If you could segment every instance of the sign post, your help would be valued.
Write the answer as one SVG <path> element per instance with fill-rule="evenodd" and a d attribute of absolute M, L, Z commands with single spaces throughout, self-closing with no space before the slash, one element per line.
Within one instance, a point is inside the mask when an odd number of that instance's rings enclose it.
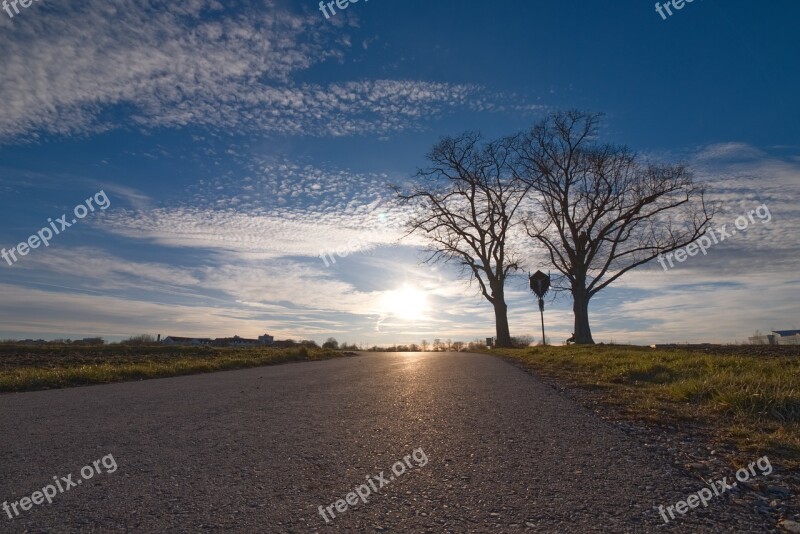
<path fill-rule="evenodd" d="M 544 307 L 544 298 L 550 287 L 550 276 L 537 269 L 537 272 L 529 277 L 530 285 L 531 290 L 537 295 L 541 318 L 542 332 L 542 344 L 546 346 L 546 341 L 543 315 Z"/>

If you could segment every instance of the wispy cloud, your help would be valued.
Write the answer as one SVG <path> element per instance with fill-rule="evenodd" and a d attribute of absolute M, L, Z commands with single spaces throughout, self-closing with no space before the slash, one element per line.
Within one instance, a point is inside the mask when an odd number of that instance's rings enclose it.
<path fill-rule="evenodd" d="M 476 85 L 406 80 L 364 80 L 319 84 L 295 81 L 295 76 L 328 59 L 342 61 L 349 41 L 330 25 L 320 24 L 318 16 L 296 14 L 270 1 L 258 9 L 246 1 L 233 6 L 212 0 L 164 3 L 153 0 L 118 0 L 101 3 L 83 1 L 42 4 L 12 20 L 2 18 L 0 68 L 5 78 L 0 90 L 4 111 L 0 116 L 0 140 L 36 139 L 45 134 L 81 134 L 118 128 L 124 124 L 147 129 L 195 125 L 239 132 L 337 136 L 405 130 L 441 113 L 458 108 L 492 111 L 505 109 L 505 105 Z"/>
<path fill-rule="evenodd" d="M 170 205 L 137 209 L 122 208 L 107 213 L 103 221 L 104 229 L 116 235 L 154 242 L 165 246 L 221 250 L 244 257 L 274 258 L 304 256 L 310 258 L 343 250 L 366 252 L 382 246 L 396 246 L 405 235 L 403 224 L 411 215 L 409 208 L 398 205 L 387 185 L 390 177 L 381 173 L 356 173 L 342 169 L 325 169 L 307 164 L 246 159 L 243 164 L 249 176 L 241 178 L 228 174 L 213 179 L 200 181 L 189 188 L 186 198 Z M 404 246 L 416 246 L 422 242 L 416 237 L 403 238 Z"/>

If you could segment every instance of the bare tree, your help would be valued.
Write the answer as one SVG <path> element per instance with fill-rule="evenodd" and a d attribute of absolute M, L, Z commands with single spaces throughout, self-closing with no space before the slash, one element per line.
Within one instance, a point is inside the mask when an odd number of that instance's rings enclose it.
<path fill-rule="evenodd" d="M 652 260 L 661 254 L 681 248 L 695 241 L 704 234 L 713 215 L 713 208 L 707 205 L 704 188 L 694 183 L 693 175 L 682 165 L 658 165 L 645 162 L 625 147 L 597 143 L 595 139 L 601 115 L 576 111 L 554 113 L 533 127 L 520 143 L 518 163 L 526 181 L 531 185 L 534 203 L 539 209 L 526 220 L 526 230 L 548 253 L 553 265 L 563 276 L 556 286 L 572 293 L 575 322 L 575 342 L 585 344 L 593 343 L 588 314 L 588 305 L 591 298 L 627 272 Z"/>
<path fill-rule="evenodd" d="M 397 187 L 393 187 L 400 200 L 417 208 L 407 224 L 408 232 L 420 234 L 428 241 L 430 254 L 426 262 L 438 261 L 453 262 L 462 268 L 462 274 L 478 284 L 481 294 L 493 305 L 495 315 L 497 346 L 506 347 L 511 346 L 504 289 L 506 280 L 510 273 L 520 268 L 520 258 L 508 246 L 508 239 L 518 221 L 515 214 L 529 186 L 520 180 L 511 164 L 516 138 L 507 138 L 482 144 L 480 133 L 466 133 L 458 137 L 442 139 L 427 156 L 432 166 L 417 173 L 417 181 L 410 192 L 404 193 Z"/>

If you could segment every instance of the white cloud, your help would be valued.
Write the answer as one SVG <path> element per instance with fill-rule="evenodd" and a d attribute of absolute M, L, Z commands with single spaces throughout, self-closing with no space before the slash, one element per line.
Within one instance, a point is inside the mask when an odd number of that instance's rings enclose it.
<path fill-rule="evenodd" d="M 73 2 L 40 4 L 7 22 L 0 35 L 0 66 L 5 80 L 0 89 L 4 110 L 0 118 L 0 141 L 39 137 L 42 133 L 67 134 L 102 132 L 130 122 L 143 128 L 202 126 L 241 132 L 336 136 L 404 130 L 448 109 L 463 108 L 492 111 L 505 109 L 477 86 L 407 80 L 365 80 L 319 84 L 294 82 L 293 77 L 320 62 L 343 59 L 348 46 L 339 29 L 320 24 L 318 15 L 297 15 L 271 1 L 257 7 L 247 2 L 231 5 L 209 0 L 164 3 L 153 0 L 117 0 L 100 3 L 78 0 Z"/>

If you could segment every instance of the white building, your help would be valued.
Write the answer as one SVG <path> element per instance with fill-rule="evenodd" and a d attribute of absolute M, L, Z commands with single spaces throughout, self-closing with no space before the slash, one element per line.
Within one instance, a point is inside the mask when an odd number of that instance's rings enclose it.
<path fill-rule="evenodd" d="M 800 330 L 787 330 L 783 331 L 772 331 L 776 344 L 781 345 L 800 345 Z"/>
<path fill-rule="evenodd" d="M 185 345 L 190 346 L 209 345 L 213 341 L 209 338 L 194 338 L 174 336 L 168 336 L 163 339 L 162 343 L 169 345 Z"/>
<path fill-rule="evenodd" d="M 758 345 L 800 345 L 800 330 L 786 330 L 782 331 L 772 331 L 770 334 L 762 335 L 757 332 L 757 335 L 749 337 L 748 340 L 751 344 Z"/>

